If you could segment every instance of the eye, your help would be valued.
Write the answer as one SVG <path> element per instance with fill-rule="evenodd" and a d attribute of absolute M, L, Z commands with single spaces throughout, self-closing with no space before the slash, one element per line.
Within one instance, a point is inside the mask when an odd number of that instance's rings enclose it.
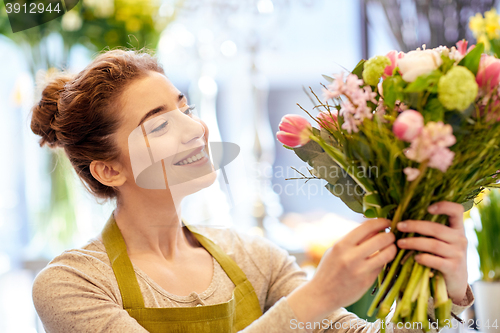
<path fill-rule="evenodd" d="M 188 115 L 192 115 L 193 114 L 193 110 L 195 110 L 195 105 L 193 104 L 194 105 L 189 105 L 187 109 L 184 112 L 184 114 Z"/>
<path fill-rule="evenodd" d="M 151 131 L 150 133 L 155 134 L 159 133 L 163 130 L 165 129 L 168 124 L 168 121 L 164 120 L 166 121 L 164 121 L 152 130 Z"/>

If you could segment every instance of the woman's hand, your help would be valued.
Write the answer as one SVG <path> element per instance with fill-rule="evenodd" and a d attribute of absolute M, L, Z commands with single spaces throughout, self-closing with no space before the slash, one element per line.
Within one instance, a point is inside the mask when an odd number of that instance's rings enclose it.
<path fill-rule="evenodd" d="M 449 216 L 449 227 L 435 222 L 410 220 L 401 222 L 397 224 L 397 229 L 408 234 L 412 232 L 431 237 L 413 237 L 399 240 L 397 245 L 401 248 L 421 251 L 427 253 L 422 253 L 415 256 L 415 260 L 421 264 L 440 271 L 443 275 L 446 282 L 448 293 L 454 304 L 458 304 L 465 296 L 468 284 L 466 255 L 467 247 L 467 239 L 465 236 L 463 221 L 463 214 L 464 210 L 461 204 L 446 201 L 442 201 L 431 205 L 428 209 L 429 213 L 437 215 L 442 214 Z"/>
<path fill-rule="evenodd" d="M 395 235 L 391 232 L 379 232 L 390 226 L 390 221 L 386 219 L 374 219 L 366 221 L 346 235 L 325 252 L 312 280 L 294 290 L 287 298 L 298 320 L 304 322 L 320 320 L 338 308 L 347 306 L 353 303 L 363 296 L 373 283 L 384 265 L 395 258 L 397 250 L 395 244 Z"/>

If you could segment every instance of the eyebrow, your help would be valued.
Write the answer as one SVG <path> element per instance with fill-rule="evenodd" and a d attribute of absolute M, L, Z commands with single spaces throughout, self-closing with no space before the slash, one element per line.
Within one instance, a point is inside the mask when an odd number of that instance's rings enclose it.
<path fill-rule="evenodd" d="M 141 126 L 143 123 L 145 121 L 150 117 L 154 115 L 167 109 L 167 105 L 165 104 L 164 104 L 153 109 L 146 113 L 141 119 L 138 125 L 139 126 Z M 186 96 L 182 93 L 179 93 L 178 98 L 178 102 L 180 102 Z"/>

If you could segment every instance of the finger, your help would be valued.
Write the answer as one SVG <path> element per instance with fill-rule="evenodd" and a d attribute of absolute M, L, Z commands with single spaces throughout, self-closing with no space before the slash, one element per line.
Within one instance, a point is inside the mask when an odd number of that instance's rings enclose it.
<path fill-rule="evenodd" d="M 395 244 L 390 244 L 390 245 L 381 250 L 376 254 L 366 260 L 366 267 L 368 271 L 379 270 L 386 264 L 395 258 L 397 252 L 397 248 Z"/>
<path fill-rule="evenodd" d="M 369 235 L 375 232 L 381 231 L 390 226 L 390 221 L 386 219 L 379 218 L 375 219 L 371 219 L 366 221 L 357 227 L 345 236 L 345 242 L 354 245 L 358 244 Z"/>
<path fill-rule="evenodd" d="M 439 240 L 433 238 L 419 237 L 411 237 L 407 238 L 398 240 L 397 245 L 401 248 L 415 250 L 419 251 L 426 252 L 445 258 L 449 258 L 454 257 L 454 253 L 456 252 L 455 247 L 449 244 Z"/>
<path fill-rule="evenodd" d="M 363 258 L 367 258 L 372 255 L 377 251 L 379 251 L 383 249 L 389 245 L 394 243 L 395 239 L 395 235 L 391 232 L 386 233 L 379 233 L 375 235 L 369 239 L 359 245 L 356 249 L 357 254 Z"/>
<path fill-rule="evenodd" d="M 437 270 L 443 273 L 448 272 L 451 266 L 449 259 L 446 259 L 441 257 L 426 253 L 422 253 L 415 256 L 415 260 L 420 264 Z"/>
<path fill-rule="evenodd" d="M 358 245 L 363 243 L 374 236 L 380 233 L 382 233 L 382 231 L 375 231 L 371 233 L 366 236 L 361 240 L 357 243 Z"/>
<path fill-rule="evenodd" d="M 441 201 L 436 203 L 435 203 L 428 208 L 429 213 L 436 215 L 440 214 L 449 215 L 449 223 L 451 228 L 460 230 L 464 230 L 463 219 L 464 207 L 460 204 L 447 201 Z"/>
<path fill-rule="evenodd" d="M 453 243 L 457 235 L 455 230 L 450 227 L 434 222 L 427 221 L 413 220 L 406 220 L 397 224 L 398 231 L 399 230 L 406 233 L 414 232 L 422 235 L 429 236 L 436 238 L 448 243 Z"/>

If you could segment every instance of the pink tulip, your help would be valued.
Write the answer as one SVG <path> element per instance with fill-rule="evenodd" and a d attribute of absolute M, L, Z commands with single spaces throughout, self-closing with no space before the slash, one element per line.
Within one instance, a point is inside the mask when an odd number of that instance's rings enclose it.
<path fill-rule="evenodd" d="M 330 110 L 331 114 L 327 112 L 320 112 L 317 118 L 319 121 L 320 127 L 323 128 L 328 129 L 326 128 L 336 129 L 336 125 L 338 113 L 339 112 L 335 109 L 336 110 L 331 111 Z"/>
<path fill-rule="evenodd" d="M 396 136 L 400 139 L 404 141 L 410 142 L 420 134 L 424 126 L 424 119 L 421 113 L 417 111 L 413 110 L 405 110 L 398 116 L 393 125 L 393 131 Z"/>
<path fill-rule="evenodd" d="M 293 148 L 299 147 L 304 145 L 310 141 L 309 135 L 311 134 L 312 130 L 312 126 L 307 120 L 302 117 L 298 115 L 290 114 L 286 114 L 282 119 L 279 125 L 280 131 L 277 132 L 277 139 L 283 144 Z"/>
<path fill-rule="evenodd" d="M 471 50 L 475 47 L 475 45 L 471 45 L 468 49 L 467 47 L 469 42 L 464 39 L 456 43 L 456 47 L 458 52 L 463 56 L 464 56 Z"/>
<path fill-rule="evenodd" d="M 480 88 L 489 91 L 495 88 L 499 84 L 500 80 L 500 60 L 494 57 L 489 55 L 483 54 L 480 61 L 478 72 L 476 76 L 476 80 Z"/>
<path fill-rule="evenodd" d="M 403 58 L 405 54 L 402 52 L 398 52 L 394 50 L 387 53 L 386 57 L 388 57 L 391 62 L 391 65 L 386 66 L 383 76 L 385 77 L 392 76 L 394 70 L 397 66 L 397 60 Z"/>

